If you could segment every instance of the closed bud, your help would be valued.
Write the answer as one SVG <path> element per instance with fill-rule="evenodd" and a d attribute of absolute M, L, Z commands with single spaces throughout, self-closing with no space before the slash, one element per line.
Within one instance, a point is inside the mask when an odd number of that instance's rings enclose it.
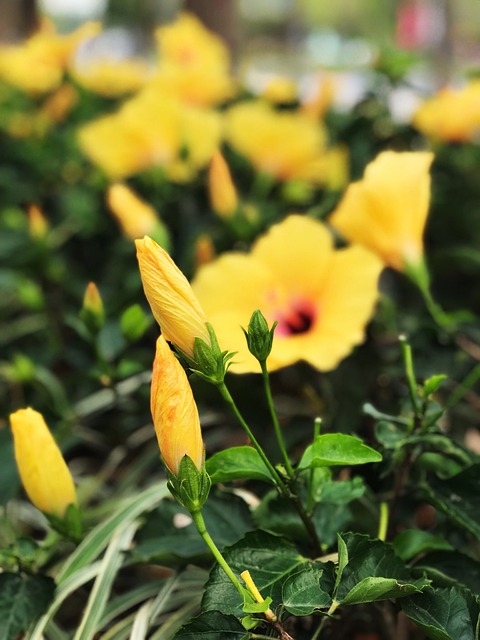
<path fill-rule="evenodd" d="M 85 291 L 82 308 L 80 314 L 82 319 L 90 330 L 94 333 L 98 332 L 103 326 L 105 319 L 105 314 L 103 302 L 98 289 L 94 282 L 90 282 L 87 286 Z"/>
<path fill-rule="evenodd" d="M 77 500 L 74 482 L 60 451 L 41 414 L 30 408 L 25 408 L 11 414 L 10 419 L 13 436 L 15 456 L 21 480 L 25 490 L 32 503 L 40 510 L 53 518 L 62 519 L 67 518 L 67 511 L 70 505 L 76 506 Z"/>
<path fill-rule="evenodd" d="M 146 236 L 143 240 L 136 240 L 137 254 L 144 291 L 154 316 L 160 327 L 164 338 L 172 343 L 189 358 L 193 358 L 193 351 L 195 338 L 200 338 L 208 344 L 210 340 L 210 334 L 207 328 L 207 319 L 187 279 L 175 264 L 166 251 L 150 238 Z"/>
<path fill-rule="evenodd" d="M 117 183 L 110 186 L 107 196 L 108 205 L 110 209 L 120 226 L 124 235 L 133 240 L 148 235 L 152 236 L 163 247 L 168 249 L 169 243 L 169 236 L 168 231 L 154 209 L 147 203 L 135 194 L 130 188 L 121 183 Z"/>
<path fill-rule="evenodd" d="M 209 170 L 208 181 L 210 201 L 213 211 L 219 216 L 223 218 L 229 218 L 234 214 L 238 207 L 238 199 L 237 192 L 233 183 L 229 168 L 222 154 L 217 150 L 212 157 Z"/>
<path fill-rule="evenodd" d="M 197 407 L 185 371 L 162 335 L 157 340 L 151 387 L 151 412 L 160 452 L 169 472 L 174 476 L 178 476 L 181 463 L 185 456 L 191 459 L 193 465 L 200 470 L 204 465 L 204 448 Z"/>
<path fill-rule="evenodd" d="M 28 208 L 28 218 L 29 232 L 31 237 L 39 239 L 45 237 L 49 226 L 47 221 L 43 213 L 38 205 L 34 204 L 30 204 Z"/>
<path fill-rule="evenodd" d="M 261 311 L 257 309 L 253 313 L 250 320 L 247 331 L 244 331 L 250 353 L 261 362 L 265 362 L 271 352 L 275 328 L 278 324 L 276 321 L 269 330 L 268 324 Z"/>

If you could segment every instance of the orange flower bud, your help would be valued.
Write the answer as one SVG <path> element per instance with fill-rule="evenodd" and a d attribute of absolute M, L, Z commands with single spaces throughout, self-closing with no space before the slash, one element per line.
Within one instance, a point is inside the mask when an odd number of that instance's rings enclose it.
<path fill-rule="evenodd" d="M 202 468 L 204 461 L 204 446 L 202 438 L 197 407 L 185 372 L 164 338 L 160 336 L 157 341 L 151 388 L 151 412 L 160 451 L 166 466 L 174 475 L 178 475 L 181 462 L 184 456 L 188 455 L 198 469 Z"/>
<path fill-rule="evenodd" d="M 215 248 L 212 241 L 211 237 L 207 234 L 201 234 L 197 239 L 195 243 L 195 253 L 194 257 L 195 267 L 197 268 L 212 261 L 216 255 Z"/>
<path fill-rule="evenodd" d="M 46 234 L 48 230 L 48 223 L 42 211 L 38 205 L 34 204 L 30 204 L 28 208 L 28 215 L 29 231 L 31 236 L 35 238 L 43 238 Z"/>
<path fill-rule="evenodd" d="M 199 337 L 209 345 L 211 344 L 210 335 L 206 324 L 207 319 L 186 278 L 178 268 L 166 251 L 150 238 L 146 236 L 143 240 L 136 240 L 137 254 L 145 294 L 156 320 L 160 326 L 164 338 L 171 342 L 192 359 L 195 338 Z"/>
<path fill-rule="evenodd" d="M 211 160 L 208 179 L 210 200 L 212 208 L 216 214 L 223 218 L 229 218 L 236 210 L 238 206 L 238 199 L 236 190 L 232 180 L 229 168 L 222 154 L 217 150 L 213 155 Z"/>
<path fill-rule="evenodd" d="M 34 505 L 41 511 L 58 517 L 63 518 L 69 505 L 77 503 L 76 493 L 74 483 L 71 475 L 59 449 L 52 436 L 41 414 L 30 408 L 18 410 L 10 416 L 11 425 L 14 441 L 15 456 L 22 483 L 28 496 Z"/>

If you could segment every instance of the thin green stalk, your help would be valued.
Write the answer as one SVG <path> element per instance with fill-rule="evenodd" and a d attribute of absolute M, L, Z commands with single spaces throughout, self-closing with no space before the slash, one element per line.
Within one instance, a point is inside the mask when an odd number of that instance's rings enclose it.
<path fill-rule="evenodd" d="M 416 417 L 417 415 L 418 417 L 419 411 L 416 382 L 411 348 L 404 335 L 400 335 L 399 340 L 403 358 L 405 371 L 410 398 L 413 409 Z"/>
<path fill-rule="evenodd" d="M 385 541 L 386 539 L 388 527 L 389 511 L 387 502 L 380 502 L 380 515 L 378 531 L 378 540 Z"/>
<path fill-rule="evenodd" d="M 314 550 L 317 555 L 321 553 L 321 546 L 314 526 L 311 520 L 305 511 L 299 498 L 291 492 L 274 467 L 271 463 L 246 422 L 243 417 L 224 382 L 217 384 L 217 385 L 222 396 L 235 415 L 268 469 L 276 483 L 278 489 L 283 496 L 290 499 L 300 517 L 305 525 L 306 529 L 312 540 Z"/>
<path fill-rule="evenodd" d="M 311 516 L 314 506 L 314 482 L 315 468 L 311 468 L 309 474 L 309 482 L 306 502 L 307 512 L 308 516 Z M 322 419 L 317 417 L 314 422 L 313 443 L 316 439 L 320 434 Z"/>
<path fill-rule="evenodd" d="M 283 436 L 274 405 L 271 389 L 269 374 L 265 360 L 260 361 L 265 392 L 270 413 L 276 436 L 279 447 L 283 457 L 287 473 L 290 478 L 294 478 L 294 470 L 289 459 Z"/>
<path fill-rule="evenodd" d="M 215 559 L 222 568 L 236 589 L 243 600 L 245 595 L 245 591 L 238 579 L 224 558 L 220 551 L 207 531 L 203 516 L 200 510 L 196 511 L 192 511 L 191 514 L 193 521 L 199 533 L 211 551 Z"/>
<path fill-rule="evenodd" d="M 445 406 L 446 409 L 450 409 L 458 403 L 462 398 L 476 383 L 480 378 L 480 363 L 474 367 L 464 379 L 457 387 L 447 400 Z"/>
<path fill-rule="evenodd" d="M 240 412 L 234 400 L 224 382 L 222 382 L 217 385 L 220 392 L 225 401 L 231 409 L 243 428 L 247 434 L 252 444 L 257 451 L 265 465 L 268 469 L 272 477 L 275 481 L 281 492 L 285 496 L 289 495 L 288 489 L 277 471 L 271 463 Z"/>

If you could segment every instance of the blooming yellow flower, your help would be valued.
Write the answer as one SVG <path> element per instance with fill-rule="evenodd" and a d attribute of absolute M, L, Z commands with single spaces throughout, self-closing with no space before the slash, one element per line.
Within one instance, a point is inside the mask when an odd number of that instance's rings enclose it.
<path fill-rule="evenodd" d="M 114 216 L 118 221 L 125 236 L 133 240 L 144 236 L 153 232 L 160 221 L 154 209 L 144 201 L 137 196 L 130 188 L 125 185 L 117 182 L 109 187 L 107 195 L 107 199 L 109 207 Z"/>
<path fill-rule="evenodd" d="M 231 98 L 235 91 L 235 83 L 230 74 L 230 58 L 227 47 L 218 36 L 208 31 L 196 17 L 187 13 L 181 13 L 177 20 L 156 30 L 155 35 L 159 57 L 158 69 L 151 83 L 162 95 L 176 96 L 182 102 L 198 106 L 210 106 Z"/>
<path fill-rule="evenodd" d="M 184 456 L 189 456 L 199 470 L 203 466 L 204 458 L 204 446 L 201 433 L 198 411 L 193 396 L 185 371 L 171 350 L 164 337 L 160 336 L 157 341 L 151 387 L 151 412 L 160 451 L 165 464 L 174 475 L 178 475 L 180 464 Z"/>
<path fill-rule="evenodd" d="M 215 329 L 219 342 L 231 351 L 237 352 L 229 370 L 238 373 L 259 371 L 259 364 L 248 351 L 242 327 L 247 327 L 252 313 L 256 308 L 261 311 L 269 323 L 278 322 L 268 365 L 272 371 L 303 359 L 322 371 L 332 369 L 363 339 L 365 326 L 373 311 L 377 298 L 377 280 L 383 264 L 376 256 L 358 246 L 335 251 L 330 233 L 321 222 L 299 215 L 291 215 L 282 222 L 272 227 L 268 233 L 257 241 L 249 254 L 234 252 L 224 254 L 215 261 L 200 268 L 191 285 Z"/>
<path fill-rule="evenodd" d="M 472 139 L 480 133 L 480 81 L 475 79 L 460 89 L 446 88 L 442 90 L 435 96 L 426 100 L 416 112 L 413 118 L 413 125 L 425 135 L 439 140 L 451 142 L 464 142 Z"/>
<path fill-rule="evenodd" d="M 144 61 L 140 59 L 102 59 L 80 64 L 73 69 L 73 74 L 77 82 L 90 91 L 106 97 L 118 97 L 130 93 L 137 92 L 145 86 L 152 75 L 152 68 Z"/>
<path fill-rule="evenodd" d="M 430 196 L 430 180 L 429 169 L 434 157 L 431 152 L 402 152 L 386 151 L 381 153 L 367 166 L 363 179 L 350 185 L 341 201 L 329 220 L 332 226 L 350 241 L 361 244 L 378 254 L 386 264 L 400 271 L 404 270 L 407 265 L 419 262 L 423 254 L 423 233 L 428 213 Z"/>
<path fill-rule="evenodd" d="M 69 505 L 77 503 L 76 493 L 74 483 L 71 475 L 59 449 L 52 436 L 41 414 L 30 408 L 25 408 L 11 414 L 10 419 L 14 442 L 15 457 L 23 485 L 28 496 L 34 505 L 43 512 L 63 518 Z"/>
<path fill-rule="evenodd" d="M 173 23 L 159 27 L 155 32 L 155 37 L 160 58 L 160 64 L 165 63 L 177 65 L 186 69 L 194 67 L 206 70 L 215 69 L 223 71 L 228 69 L 230 65 L 230 59 L 227 47 L 219 37 L 206 29 L 200 20 L 192 14 L 182 13 Z"/>
<path fill-rule="evenodd" d="M 96 23 L 87 23 L 73 33 L 66 35 L 60 35 L 55 33 L 50 23 L 45 23 L 43 28 L 21 44 L 0 46 L 0 78 L 9 84 L 27 93 L 34 95 L 45 93 L 54 89 L 61 83 L 64 73 L 76 49 L 83 40 L 96 34 L 100 30 L 100 25 Z"/>
<path fill-rule="evenodd" d="M 258 101 L 237 104 L 227 111 L 225 126 L 225 136 L 228 143 L 238 152 L 247 158 L 256 169 L 279 180 L 288 180 L 295 179 L 321 183 L 325 181 L 325 166 L 326 134 L 322 125 L 297 112 L 279 112 L 266 103 Z"/>
<path fill-rule="evenodd" d="M 213 155 L 210 164 L 208 178 L 209 193 L 210 201 L 213 211 L 222 218 L 228 218 L 235 212 L 238 206 L 238 201 L 237 192 L 233 183 L 229 168 L 222 154 L 217 150 Z"/>
<path fill-rule="evenodd" d="M 190 179 L 197 171 L 208 163 L 212 154 L 219 144 L 221 132 L 221 121 L 219 115 L 210 110 L 188 107 L 175 100 L 167 98 L 149 87 L 126 102 L 117 113 L 102 117 L 84 126 L 79 133 L 79 143 L 84 153 L 110 177 L 114 179 L 121 179 L 151 167 L 158 166 L 164 168 L 170 178 L 180 181 Z"/>
<path fill-rule="evenodd" d="M 189 356 L 193 358 L 193 351 L 194 341 L 197 336 L 210 345 L 210 335 L 206 326 L 207 318 L 192 290 L 188 281 L 165 250 L 147 236 L 141 240 L 136 240 L 137 254 L 144 291 L 155 318 L 160 326 L 163 336 Z"/>

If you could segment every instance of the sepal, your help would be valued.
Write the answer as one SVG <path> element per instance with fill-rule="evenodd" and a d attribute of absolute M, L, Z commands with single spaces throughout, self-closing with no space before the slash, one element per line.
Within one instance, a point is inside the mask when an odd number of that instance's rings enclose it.
<path fill-rule="evenodd" d="M 167 485 L 174 498 L 190 512 L 201 510 L 208 497 L 212 483 L 204 465 L 199 470 L 189 455 L 185 455 L 180 464 L 178 475 L 168 472 L 169 479 Z"/>
<path fill-rule="evenodd" d="M 67 508 L 63 517 L 60 517 L 53 514 L 44 513 L 45 515 L 54 529 L 60 533 L 61 535 L 78 543 L 82 539 L 83 529 L 81 519 L 81 514 L 78 505 L 72 503 Z"/>

